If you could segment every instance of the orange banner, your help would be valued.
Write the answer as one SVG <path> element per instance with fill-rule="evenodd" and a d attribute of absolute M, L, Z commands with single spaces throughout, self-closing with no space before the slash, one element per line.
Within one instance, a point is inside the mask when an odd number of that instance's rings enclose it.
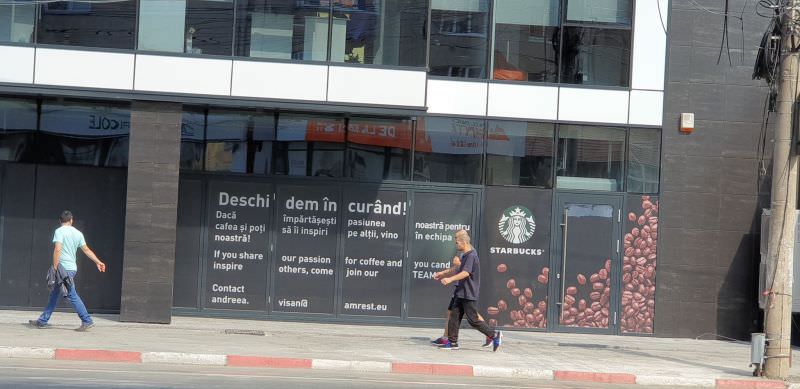
<path fill-rule="evenodd" d="M 350 121 L 348 129 L 348 141 L 354 143 L 384 147 L 389 147 L 405 149 L 411 149 L 412 129 L 410 121 L 372 121 L 368 122 L 354 121 Z"/>
<path fill-rule="evenodd" d="M 315 119 L 313 120 L 308 120 L 306 131 L 306 141 L 334 142 L 339 143 L 345 143 L 345 127 L 343 121 L 319 119 Z"/>

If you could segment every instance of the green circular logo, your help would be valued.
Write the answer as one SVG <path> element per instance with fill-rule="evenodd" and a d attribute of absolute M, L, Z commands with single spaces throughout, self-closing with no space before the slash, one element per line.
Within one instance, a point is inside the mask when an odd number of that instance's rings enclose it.
<path fill-rule="evenodd" d="M 515 205 L 505 209 L 498 223 L 499 232 L 504 239 L 513 244 L 520 244 L 529 240 L 535 231 L 536 224 L 532 212 L 526 207 L 519 205 Z"/>

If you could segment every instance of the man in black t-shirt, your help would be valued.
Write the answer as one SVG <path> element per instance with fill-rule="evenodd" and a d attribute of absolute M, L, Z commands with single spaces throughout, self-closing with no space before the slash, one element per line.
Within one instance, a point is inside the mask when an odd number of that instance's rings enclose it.
<path fill-rule="evenodd" d="M 463 253 L 461 263 L 456 274 L 441 278 L 440 282 L 445 286 L 457 281 L 454 299 L 454 303 L 450 308 L 450 317 L 448 321 L 448 341 L 439 348 L 447 350 L 453 350 L 458 349 L 458 334 L 462 319 L 465 314 L 470 325 L 488 337 L 492 338 L 493 352 L 498 349 L 502 341 L 502 333 L 491 329 L 485 321 L 479 320 L 477 309 L 480 287 L 480 262 L 476 251 L 471 244 L 469 234 L 464 230 L 459 230 L 455 235 L 457 250 Z"/>
<path fill-rule="evenodd" d="M 445 318 L 444 331 L 442 336 L 431 341 L 431 344 L 435 346 L 440 346 L 445 344 L 448 339 L 448 324 L 452 307 L 454 307 L 456 302 L 455 291 L 449 303 L 446 311 Z M 434 273 L 433 278 L 434 280 L 439 281 L 445 276 L 449 274 L 455 274 L 460 267 L 461 263 L 461 257 L 462 253 L 457 253 L 451 261 L 452 265 L 451 267 L 442 271 Z M 485 347 L 492 345 L 492 337 L 486 337 L 486 340 L 482 346 Z M 478 312 L 478 320 L 484 321 L 483 317 Z M 450 285 L 453 285 L 457 287 L 458 281 Z"/>

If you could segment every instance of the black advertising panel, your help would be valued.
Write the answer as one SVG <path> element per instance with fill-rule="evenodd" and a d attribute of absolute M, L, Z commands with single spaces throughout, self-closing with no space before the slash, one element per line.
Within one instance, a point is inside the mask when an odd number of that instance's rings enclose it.
<path fill-rule="evenodd" d="M 433 273 L 449 268 L 456 251 L 454 233 L 461 229 L 467 230 L 473 236 L 473 226 L 475 199 L 473 194 L 439 193 L 419 192 L 414 194 L 412 205 L 414 218 L 411 224 L 412 244 L 409 258 L 411 271 L 408 316 L 419 318 L 441 318 L 445 315 L 449 301 L 453 295 L 454 286 L 444 286 L 438 281 L 433 279 Z M 472 236 L 473 244 L 479 249 L 476 237 Z M 483 274 L 485 266 L 481 266 Z"/>
<path fill-rule="evenodd" d="M 658 224 L 660 205 L 658 197 L 645 195 L 629 195 L 625 202 L 625 223 L 623 241 L 622 289 L 620 311 L 621 317 L 619 330 L 623 333 L 639 333 L 652 334 L 655 310 L 656 270 L 658 230 Z"/>
<path fill-rule="evenodd" d="M 482 291 L 481 301 L 482 313 L 492 326 L 528 328 L 546 328 L 549 273 L 551 210 L 552 192 L 548 190 L 490 187 L 486 190 L 483 234 L 486 238 L 482 248 Z"/>
<path fill-rule="evenodd" d="M 345 191 L 344 212 L 344 252 L 342 257 L 344 261 L 341 291 L 341 314 L 353 315 L 388 316 L 400 317 L 402 310 L 403 263 L 405 255 L 405 229 L 407 210 L 407 197 L 405 191 L 377 190 L 370 190 L 355 187 Z"/>
<path fill-rule="evenodd" d="M 278 188 L 276 205 L 278 209 L 276 225 L 276 248 L 272 310 L 282 312 L 319 313 L 330 314 L 334 313 L 337 259 L 337 242 L 339 231 L 339 191 L 337 186 L 282 186 Z"/>
<path fill-rule="evenodd" d="M 233 182 L 221 182 L 211 181 L 208 185 L 208 249 L 206 257 L 206 274 L 204 288 L 206 308 L 242 310 L 266 310 L 266 294 L 270 215 L 273 205 L 272 186 L 268 184 Z"/>
<path fill-rule="evenodd" d="M 200 180 L 181 178 L 179 184 L 179 191 L 177 217 L 177 225 L 175 251 L 175 262 L 173 294 L 173 307 L 185 307 L 198 308 L 198 282 L 201 266 L 199 259 L 202 257 L 202 226 L 203 214 L 202 191 L 203 186 Z"/>

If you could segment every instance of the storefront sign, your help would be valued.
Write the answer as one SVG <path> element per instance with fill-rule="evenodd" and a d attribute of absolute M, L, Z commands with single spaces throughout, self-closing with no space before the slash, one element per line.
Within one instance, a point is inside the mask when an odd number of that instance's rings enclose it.
<path fill-rule="evenodd" d="M 549 260 L 551 204 L 552 194 L 547 190 L 489 187 L 486 191 L 484 226 L 485 235 L 482 262 L 482 313 L 491 325 L 534 328 L 545 328 L 547 319 L 547 285 L 549 281 Z"/>
<path fill-rule="evenodd" d="M 401 311 L 403 276 L 403 267 L 405 256 L 405 226 L 408 210 L 406 191 L 367 190 L 353 187 L 345 192 L 344 211 L 345 224 L 343 257 L 344 264 L 344 273 L 342 283 L 342 300 L 341 313 L 349 315 L 400 316 Z"/>
<path fill-rule="evenodd" d="M 208 214 L 208 236 L 206 260 L 205 295 L 205 308 L 245 310 L 264 310 L 266 306 L 266 286 L 269 245 L 269 230 L 272 204 L 272 185 L 264 184 L 229 182 L 213 182 L 209 183 Z"/>
<path fill-rule="evenodd" d="M 335 290 L 337 261 L 337 242 L 339 231 L 339 209 L 340 205 L 339 192 L 336 188 L 318 186 L 314 187 L 279 186 L 277 196 L 277 204 L 278 210 L 276 228 L 277 233 L 272 311 L 333 314 Z"/>
<path fill-rule="evenodd" d="M 459 230 L 463 229 L 473 235 L 474 205 L 475 196 L 471 194 L 437 193 L 423 193 L 414 194 L 413 209 L 413 219 L 411 227 L 412 239 L 412 246 L 409 260 L 411 270 L 409 312 L 409 317 L 426 318 L 440 318 L 445 315 L 448 303 L 454 292 L 454 286 L 444 286 L 438 281 L 433 279 L 433 273 L 449 268 L 456 253 L 454 234 Z M 473 241 L 478 240 L 473 236 Z"/>

